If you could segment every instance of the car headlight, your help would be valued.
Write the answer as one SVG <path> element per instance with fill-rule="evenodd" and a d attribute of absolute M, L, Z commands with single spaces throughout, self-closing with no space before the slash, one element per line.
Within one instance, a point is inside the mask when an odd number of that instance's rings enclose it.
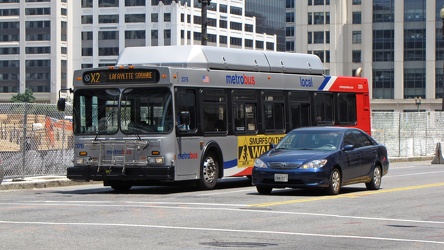
<path fill-rule="evenodd" d="M 267 168 L 267 164 L 261 160 L 259 159 L 255 159 L 254 163 L 254 167 L 261 168 Z"/>
<path fill-rule="evenodd" d="M 317 169 L 322 167 L 326 165 L 327 164 L 327 160 L 325 159 L 321 159 L 323 160 L 314 160 L 310 162 L 304 164 L 299 168 L 304 169 Z"/>

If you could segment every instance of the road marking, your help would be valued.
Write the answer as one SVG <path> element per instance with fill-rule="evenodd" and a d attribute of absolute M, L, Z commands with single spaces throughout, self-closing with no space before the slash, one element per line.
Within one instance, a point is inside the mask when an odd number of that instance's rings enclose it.
<path fill-rule="evenodd" d="M 424 185 L 410 186 L 395 188 L 387 189 L 383 189 L 353 193 L 342 194 L 331 196 L 314 197 L 294 200 L 289 200 L 273 202 L 265 203 L 254 204 L 250 204 L 250 206 L 255 207 L 267 207 L 271 206 L 284 205 L 298 203 L 310 202 L 315 201 L 326 200 L 346 198 L 353 198 L 370 195 L 395 192 L 411 190 L 418 189 L 435 187 L 444 186 L 444 182 L 439 183 L 425 184 Z"/>
<path fill-rule="evenodd" d="M 209 232 L 210 231 L 222 232 L 241 233 L 245 233 L 249 234 L 253 233 L 262 234 L 287 235 L 298 236 L 307 236 L 318 237 L 335 238 L 358 239 L 376 240 L 404 242 L 425 243 L 434 244 L 438 244 L 442 245 L 444 242 L 440 241 L 419 240 L 411 239 L 391 238 L 366 236 L 348 235 L 317 234 L 313 233 L 287 232 L 289 231 L 271 231 L 236 229 L 209 228 L 193 227 L 168 226 L 154 225 L 130 224 L 101 223 L 71 223 L 49 222 L 37 222 L 15 221 L 0 221 L 0 224 L 16 224 L 39 225 L 45 225 L 49 226 L 53 225 L 76 226 L 85 226 L 108 227 L 128 227 L 166 229 L 189 230 Z"/>

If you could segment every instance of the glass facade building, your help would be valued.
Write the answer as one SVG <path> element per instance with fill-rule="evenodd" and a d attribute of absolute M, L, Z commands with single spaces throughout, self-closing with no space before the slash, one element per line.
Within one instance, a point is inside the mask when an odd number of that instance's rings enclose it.
<path fill-rule="evenodd" d="M 444 4 L 444 0 L 427 1 L 423 0 L 376 0 L 364 1 L 360 0 L 342 1 L 318 0 L 286 0 L 286 51 L 317 54 L 324 62 L 328 73 L 334 75 L 354 75 L 358 68 L 362 68 L 362 76 L 369 79 L 372 109 L 376 111 L 417 111 L 415 98 L 422 98 L 420 110 L 441 110 L 443 93 L 443 77 L 444 43 L 442 31 L 442 20 L 439 13 Z"/>

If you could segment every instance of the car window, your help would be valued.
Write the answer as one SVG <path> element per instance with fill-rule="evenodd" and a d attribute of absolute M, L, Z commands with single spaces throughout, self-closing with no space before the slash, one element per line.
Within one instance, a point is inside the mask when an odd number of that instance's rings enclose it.
<path fill-rule="evenodd" d="M 356 130 L 354 130 L 353 133 L 359 145 L 359 147 L 363 147 L 373 145 L 373 143 L 365 134 L 360 131 Z"/>
<path fill-rule="evenodd" d="M 358 145 L 356 141 L 355 140 L 351 131 L 346 131 L 344 135 L 344 140 L 343 144 L 344 146 L 349 145 L 355 145 L 353 146 L 358 147 Z"/>

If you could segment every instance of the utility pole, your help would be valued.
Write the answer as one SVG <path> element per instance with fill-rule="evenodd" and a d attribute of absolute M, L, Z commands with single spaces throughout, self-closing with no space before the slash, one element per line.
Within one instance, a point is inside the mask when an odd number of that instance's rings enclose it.
<path fill-rule="evenodd" d="M 211 0 L 198 0 L 198 2 L 202 4 L 201 11 L 201 18 L 202 22 L 201 27 L 201 45 L 207 45 L 208 38 L 207 31 L 207 13 L 208 5 L 210 4 Z"/>

